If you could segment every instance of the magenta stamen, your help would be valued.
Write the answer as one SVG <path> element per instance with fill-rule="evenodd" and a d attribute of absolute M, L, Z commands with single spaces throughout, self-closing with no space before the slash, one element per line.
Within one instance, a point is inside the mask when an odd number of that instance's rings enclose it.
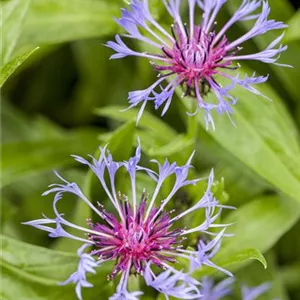
<path fill-rule="evenodd" d="M 135 218 L 132 213 L 132 208 L 126 196 L 122 196 L 124 200 L 121 205 L 125 224 L 120 223 L 115 217 L 105 211 L 101 205 L 99 209 L 105 217 L 103 218 L 107 223 L 106 225 L 102 224 L 93 224 L 89 218 L 88 225 L 95 231 L 115 236 L 109 239 L 102 236 L 89 234 L 89 238 L 95 242 L 96 249 L 91 254 L 97 255 L 105 260 L 112 258 L 116 258 L 117 262 L 116 266 L 109 278 L 114 278 L 119 271 L 126 271 L 128 261 L 132 261 L 132 265 L 136 273 L 144 272 L 147 262 L 150 261 L 158 266 L 162 266 L 163 261 L 174 262 L 174 258 L 161 254 L 162 251 L 172 250 L 177 242 L 177 238 L 182 234 L 183 230 L 179 229 L 171 230 L 171 226 L 169 213 L 164 212 L 156 216 L 155 222 L 142 222 L 145 212 L 147 198 L 144 192 L 143 192 Z M 158 208 L 152 208 L 149 219 L 156 214 Z"/>

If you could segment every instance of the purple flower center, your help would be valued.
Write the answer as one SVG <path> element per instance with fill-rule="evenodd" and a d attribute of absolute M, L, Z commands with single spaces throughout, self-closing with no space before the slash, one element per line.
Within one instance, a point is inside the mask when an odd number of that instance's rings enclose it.
<path fill-rule="evenodd" d="M 172 48 L 163 47 L 163 56 L 166 60 L 166 65 L 155 65 L 156 70 L 161 71 L 167 71 L 171 72 L 162 76 L 177 74 L 178 78 L 178 84 L 185 86 L 185 96 L 192 96 L 197 97 L 198 94 L 205 95 L 211 89 L 211 81 L 218 85 L 212 76 L 219 73 L 218 68 L 235 69 L 238 67 L 230 67 L 232 60 L 223 61 L 225 56 L 229 57 L 233 54 L 227 52 L 226 47 L 229 43 L 225 35 L 224 34 L 223 38 L 214 45 L 214 39 L 216 35 L 213 27 L 211 32 L 207 33 L 199 26 L 194 26 L 192 34 L 188 32 L 186 25 L 184 25 L 185 31 L 185 35 L 182 34 L 182 31 L 177 24 L 171 26 L 172 35 L 175 41 Z"/>
<path fill-rule="evenodd" d="M 141 274 L 145 271 L 146 265 L 149 262 L 163 268 L 163 262 L 175 262 L 175 257 L 161 253 L 164 251 L 172 251 L 177 243 L 177 237 L 181 234 L 183 230 L 179 229 L 170 230 L 173 224 L 170 220 L 170 213 L 162 212 L 157 215 L 158 209 L 154 207 L 151 211 L 148 218 L 144 218 L 147 198 L 143 192 L 139 207 L 134 218 L 132 208 L 128 201 L 127 197 L 123 195 L 123 201 L 119 192 L 119 201 L 123 217 L 123 221 L 119 221 L 111 214 L 105 211 L 102 205 L 99 205 L 99 210 L 107 224 L 93 223 L 89 218 L 87 221 L 92 230 L 99 232 L 102 235 L 89 234 L 89 239 L 94 242 L 96 249 L 90 254 L 97 255 L 104 259 L 117 259 L 116 267 L 108 278 L 113 279 L 119 271 L 126 271 L 129 265 L 134 267 L 136 273 Z"/>

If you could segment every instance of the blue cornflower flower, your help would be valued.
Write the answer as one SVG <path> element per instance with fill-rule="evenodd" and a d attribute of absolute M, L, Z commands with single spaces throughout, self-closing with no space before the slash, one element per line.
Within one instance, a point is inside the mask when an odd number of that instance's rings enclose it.
<path fill-rule="evenodd" d="M 158 80 L 148 88 L 128 93 L 129 108 L 142 104 L 136 121 L 139 120 L 148 101 L 152 101 L 156 110 L 164 105 L 162 113 L 163 116 L 170 106 L 176 87 L 180 85 L 184 90 L 183 96 L 190 96 L 196 99 L 198 106 L 196 113 L 201 107 L 205 114 L 206 127 L 210 124 L 214 127 L 211 111 L 215 110 L 220 114 L 226 113 L 229 117 L 233 112 L 231 107 L 236 104 L 237 99 L 231 96 L 228 92 L 238 85 L 256 94 L 260 94 L 253 86 L 267 81 L 268 76 L 256 76 L 240 78 L 229 74 L 241 66 L 235 61 L 252 60 L 283 66 L 288 66 L 276 63 L 281 53 L 286 50 L 287 46 L 280 45 L 283 34 L 274 40 L 265 50 L 251 54 L 240 54 L 242 49 L 241 45 L 248 40 L 272 30 L 282 29 L 288 26 L 280 22 L 268 19 L 270 8 L 267 1 L 257 0 L 243 0 L 240 6 L 226 23 L 217 32 L 216 27 L 216 17 L 220 10 L 227 0 L 188 0 L 189 10 L 189 24 L 184 23 L 180 15 L 180 8 L 181 0 L 163 0 L 166 9 L 173 20 L 170 33 L 153 18 L 149 9 L 148 0 L 131 0 L 130 9 L 122 9 L 122 17 L 115 21 L 126 30 L 124 37 L 138 40 L 149 45 L 150 52 L 141 52 L 130 49 L 124 42 L 120 36 L 116 34 L 115 41 L 108 41 L 106 45 L 111 48 L 117 53 L 112 55 L 111 60 L 128 56 L 137 56 L 149 59 L 154 68 L 158 73 Z M 254 25 L 249 31 L 234 41 L 229 41 L 226 36 L 229 29 L 237 22 L 243 22 L 248 20 L 254 20 Z M 196 7 L 203 11 L 201 23 L 197 25 L 195 21 Z M 216 96 L 214 103 L 205 102 L 205 95 L 211 91 Z M 230 83 L 223 88 L 217 81 L 220 76 L 226 78 Z M 164 87 L 162 85 L 163 81 L 167 81 Z M 260 12 L 256 11 L 261 8 Z"/>
<path fill-rule="evenodd" d="M 99 159 L 92 157 L 90 162 L 81 157 L 73 156 L 77 161 L 88 166 L 98 178 L 102 187 L 115 210 L 116 214 L 106 211 L 102 203 L 98 203 L 98 208 L 91 203 L 80 188 L 75 182 L 69 182 L 57 174 L 62 183 L 50 185 L 50 189 L 46 191 L 43 195 L 54 193 L 53 207 L 55 218 L 51 219 L 46 217 L 23 223 L 48 232 L 50 237 L 55 238 L 61 237 L 73 239 L 82 242 L 83 246 L 78 250 L 79 262 L 78 268 L 63 284 L 73 282 L 76 286 L 77 297 L 81 299 L 81 288 L 93 286 L 87 281 L 87 273 L 94 273 L 104 263 L 108 261 L 115 261 L 115 266 L 107 279 L 112 280 L 120 274 L 120 280 L 116 292 L 110 299 L 138 299 L 142 291 L 130 292 L 127 288 L 128 279 L 131 272 L 144 277 L 146 284 L 167 296 L 172 296 L 181 299 L 196 299 L 200 297 L 199 282 L 191 277 L 191 271 L 204 265 L 218 269 L 230 275 L 230 273 L 211 262 L 211 258 L 219 249 L 222 237 L 230 235 L 225 234 L 226 224 L 216 224 L 223 208 L 233 208 L 220 204 L 211 191 L 214 175 L 212 170 L 209 176 L 207 188 L 203 196 L 192 206 L 174 216 L 174 210 L 166 210 L 168 205 L 172 209 L 172 201 L 176 193 L 182 188 L 189 185 L 195 185 L 200 179 L 187 179 L 194 153 L 190 157 L 184 166 L 180 166 L 167 160 L 162 164 L 156 161 L 151 161 L 158 165 L 158 172 L 139 165 L 141 157 L 141 148 L 139 144 L 134 155 L 128 161 L 120 162 L 114 161 L 112 155 L 107 151 L 106 147 L 100 148 L 101 154 Z M 64 193 L 71 193 L 86 203 L 97 216 L 97 220 L 87 219 L 88 227 L 83 227 L 67 221 L 64 216 L 57 208 L 57 203 L 62 200 Z M 138 201 L 136 189 L 136 172 L 143 172 L 155 181 L 156 185 L 149 198 L 144 191 Z M 130 198 L 116 191 L 115 178 L 119 170 L 127 172 L 131 184 L 131 194 Z M 206 243 L 200 241 L 197 250 L 185 250 L 183 242 L 189 234 L 203 233 L 211 235 L 210 241 Z M 180 221 L 187 216 L 201 209 L 204 213 L 204 217 L 194 228 L 185 228 Z M 167 196 L 163 200 L 159 200 L 159 193 L 166 180 L 172 177 L 175 181 Z M 182 270 L 177 270 L 177 256 L 188 261 L 193 268 L 185 274 Z M 68 227 L 78 230 L 78 235 L 68 234 Z M 222 228 L 218 234 L 212 229 Z M 159 275 L 157 269 L 163 270 Z M 155 265 L 156 272 L 152 271 Z"/>

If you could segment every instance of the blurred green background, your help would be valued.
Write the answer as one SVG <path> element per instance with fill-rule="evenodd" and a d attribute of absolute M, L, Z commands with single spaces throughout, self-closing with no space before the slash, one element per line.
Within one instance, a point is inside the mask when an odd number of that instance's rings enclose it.
<path fill-rule="evenodd" d="M 128 91 L 147 88 L 156 77 L 148 61 L 132 58 L 108 60 L 113 51 L 102 46 L 120 30 L 112 18 L 120 15 L 120 8 L 126 5 L 123 1 L 111 0 L 1 0 L 3 26 L 2 30 L 1 103 L 2 180 L 1 225 L 3 235 L 1 258 L 3 281 L 2 299 L 26 300 L 31 299 L 75 299 L 73 286 L 59 287 L 56 282 L 65 280 L 76 268 L 76 242 L 61 240 L 50 240 L 44 232 L 22 226 L 20 222 L 40 218 L 44 214 L 51 216 L 51 197 L 40 197 L 49 184 L 57 181 L 52 170 L 57 170 L 67 178 L 79 182 L 92 201 L 104 197 L 94 177 L 71 158 L 70 154 L 83 155 L 97 153 L 97 148 L 109 142 L 109 147 L 117 160 L 126 160 L 137 144 L 137 136 L 141 137 L 143 152 L 150 158 L 161 160 L 167 157 L 182 164 L 196 147 L 193 176 L 205 176 L 213 166 L 216 174 L 216 193 L 225 201 L 238 207 L 236 211 L 224 216 L 224 222 L 236 221 L 232 230 L 237 236 L 226 240 L 216 260 L 221 265 L 236 272 L 238 280 L 253 285 L 272 280 L 273 288 L 263 299 L 300 299 L 300 148 L 299 144 L 300 118 L 300 13 L 286 0 L 270 0 L 272 18 L 289 23 L 284 40 L 289 48 L 281 57 L 280 62 L 293 65 L 292 69 L 252 62 L 242 63 L 242 72 L 264 74 L 271 74 L 268 83 L 260 86 L 259 90 L 274 101 L 269 101 L 237 88 L 232 93 L 239 98 L 233 119 L 238 128 L 234 128 L 226 116 L 214 115 L 216 131 L 206 131 L 202 113 L 197 116 L 197 131 L 186 114 L 192 104 L 189 99 L 174 98 L 170 109 L 164 118 L 149 105 L 138 126 L 134 126 L 137 110 L 119 111 L 127 106 Z M 106 275 L 112 270 L 109 266 L 101 269 L 93 280 L 97 288 L 83 292 L 84 299 L 104 299 L 112 294 L 114 282 L 106 284 Z M 84 205 L 67 196 L 61 208 L 74 221 L 82 225 L 90 213 Z M 253 53 L 265 48 L 280 32 L 272 32 L 246 43 L 244 52 Z M 160 0 L 152 0 L 150 4 L 155 17 L 168 27 L 171 23 Z M 218 17 L 218 26 L 222 25 L 241 2 L 230 0 Z M 243 23 L 235 26 L 228 34 L 229 40 L 239 37 L 251 24 Z M 195 190 L 189 188 L 184 196 L 178 196 L 179 205 L 187 205 L 183 199 L 196 199 Z M 147 178 L 140 176 L 140 187 L 152 187 Z M 268 263 L 266 271 L 257 260 L 263 262 L 262 252 Z M 204 270 L 199 276 L 210 274 L 210 270 Z M 154 299 L 155 295 L 149 292 L 148 299 Z M 131 41 L 133 48 L 142 46 Z M 126 190 L 126 184 L 119 182 L 120 186 Z"/>

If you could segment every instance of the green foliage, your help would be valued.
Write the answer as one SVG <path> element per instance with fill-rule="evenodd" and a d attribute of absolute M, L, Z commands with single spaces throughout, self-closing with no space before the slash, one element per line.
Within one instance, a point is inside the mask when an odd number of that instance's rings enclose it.
<path fill-rule="evenodd" d="M 254 200 L 249 203 L 245 204 L 235 211 L 231 213 L 225 218 L 224 222 L 231 224 L 232 222 L 233 224 L 229 230 L 236 235 L 235 236 L 225 241 L 222 249 L 217 256 L 227 256 L 238 249 L 252 247 L 259 249 L 263 253 L 270 249 L 280 238 L 287 231 L 299 220 L 300 212 L 300 206 L 293 200 L 286 197 L 270 196 L 264 196 Z"/>
<path fill-rule="evenodd" d="M 62 287 L 58 286 L 58 282 L 63 282 L 77 269 L 78 259 L 75 254 L 50 250 L 13 240 L 2 235 L 1 240 L 2 249 L 1 254 L 1 266 L 3 278 L 2 286 L 6 288 L 2 292 L 4 299 L 20 299 L 24 300 L 35 299 L 55 299 L 59 298 L 68 299 L 74 299 L 75 295 L 72 287 Z M 108 297 L 112 292 L 112 286 L 106 284 L 106 278 L 102 276 L 98 278 L 93 278 L 92 282 L 98 287 L 98 292 L 89 293 L 94 296 L 101 295 Z M 104 273 L 109 271 L 109 264 L 106 268 L 105 265 L 100 267 Z"/>
<path fill-rule="evenodd" d="M 21 142 L 4 144 L 2 147 L 3 161 L 3 166 L 2 164 L 4 178 L 2 182 L 3 186 L 10 184 L 23 178 L 44 171 L 62 166 L 74 164 L 74 160 L 70 157 L 70 153 L 74 152 L 75 148 L 78 155 L 83 155 L 95 148 L 97 145 L 96 134 L 91 131 L 80 131 L 78 132 L 72 132 L 63 137 L 56 139 L 50 139 L 39 141 Z"/>
<path fill-rule="evenodd" d="M 13 1 L 1 2 L 1 8 L 3 21 L 2 24 L 2 35 L 3 45 L 1 48 L 1 60 L 3 65 L 4 65 L 11 60 L 14 51 L 17 47 L 18 42 L 20 38 L 22 29 L 23 28 L 27 12 L 30 4 L 30 0 L 23 1 Z"/>
<path fill-rule="evenodd" d="M 34 49 L 17 56 L 8 63 L 4 64 L 2 68 L 1 67 L 0 83 L 0 87 L 2 87 L 2 86 L 9 77 L 9 76 L 13 74 L 24 61 L 37 50 L 39 49 L 37 48 Z"/>
<path fill-rule="evenodd" d="M 70 1 L 63 0 L 59 1 L 55 0 L 49 0 L 41 2 L 37 0 L 31 0 L 30 6 L 19 44 L 22 47 L 30 45 L 56 43 L 58 43 L 86 38 L 97 37 L 115 32 L 118 29 L 112 17 L 119 14 L 119 10 L 116 4 L 103 1 L 74 0 Z M 65 30 L 60 29 L 65 28 Z"/>
<path fill-rule="evenodd" d="M 116 31 L 117 27 L 115 23 L 112 19 L 112 16 L 119 14 L 118 6 L 103 2 L 79 0 L 65 1 L 49 0 L 43 2 L 36 0 L 13 0 L 9 1 L 1 1 L 2 19 L 2 39 L 3 45 L 0 50 L 1 60 L 1 72 L 0 85 L 2 86 L 9 76 L 35 51 L 37 46 L 59 43 L 81 39 L 103 36 Z"/>
<path fill-rule="evenodd" d="M 235 88 L 231 95 L 238 97 L 239 101 L 239 105 L 234 110 L 233 120 L 236 125 L 235 128 L 228 119 L 214 115 L 215 123 L 217 130 L 208 132 L 220 145 L 253 171 L 271 183 L 278 189 L 284 192 L 300 202 L 300 157 L 299 138 L 296 127 L 293 123 L 280 98 L 268 84 L 265 84 L 257 90 L 274 101 L 272 103 L 238 87 Z M 202 114 L 198 119 L 202 126 L 206 126 Z M 245 73 L 252 74 L 252 70 L 244 69 Z M 185 98 L 183 102 L 188 107 Z M 178 94 L 183 93 L 178 90 Z"/>
<path fill-rule="evenodd" d="M 163 142 L 169 141 L 176 137 L 176 131 L 158 118 L 150 114 L 146 111 L 143 116 L 139 123 L 139 127 L 146 128 L 150 135 L 152 131 L 158 139 L 162 139 L 162 143 Z M 132 109 L 124 111 L 127 107 L 113 106 L 107 106 L 109 107 L 104 107 L 100 109 L 95 109 L 95 114 L 102 117 L 107 117 L 115 119 L 121 121 L 128 121 L 132 120 L 133 122 L 136 118 L 138 111 L 137 109 Z M 162 135 L 161 133 L 165 133 Z"/>
<path fill-rule="evenodd" d="M 299 31 L 300 23 L 300 10 L 293 15 L 289 21 L 289 28 L 285 37 L 285 41 L 287 42 L 298 41 L 300 40 L 300 35 Z"/>

